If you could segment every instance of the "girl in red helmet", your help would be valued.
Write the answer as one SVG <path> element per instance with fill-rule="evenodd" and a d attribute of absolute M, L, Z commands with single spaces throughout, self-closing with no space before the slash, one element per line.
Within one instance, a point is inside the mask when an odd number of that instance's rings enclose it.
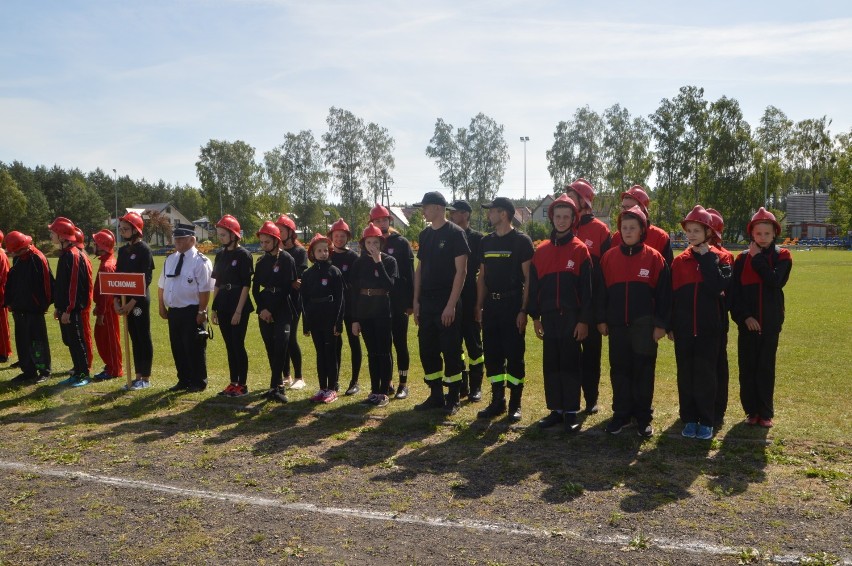
<path fill-rule="evenodd" d="M 351 237 L 350 227 L 341 217 L 331 225 L 328 236 L 332 243 L 331 263 L 341 271 L 344 279 L 344 328 L 350 349 L 352 369 L 351 379 L 345 395 L 353 395 L 361 391 L 358 384 L 362 358 L 362 352 L 360 338 L 352 332 L 352 307 L 354 299 L 351 293 L 351 278 L 352 268 L 358 257 L 357 253 L 346 247 Z M 337 341 L 337 355 L 338 367 L 341 363 L 343 339 L 341 335 Z"/>
<path fill-rule="evenodd" d="M 123 376 L 122 355 L 120 339 L 119 321 L 111 295 L 104 295 L 100 293 L 99 281 L 101 273 L 116 273 L 116 259 L 113 253 L 116 239 L 111 231 L 104 229 L 92 235 L 95 246 L 95 254 L 100 260 L 100 264 L 95 282 L 93 298 L 95 307 L 94 312 L 96 319 L 94 334 L 95 341 L 98 352 L 105 364 L 104 370 L 93 376 L 93 381 L 105 380 Z"/>
<path fill-rule="evenodd" d="M 288 348 L 289 354 L 285 362 L 285 385 L 296 390 L 303 389 L 306 385 L 302 375 L 302 356 L 300 346 L 298 342 L 298 327 L 302 314 L 302 305 L 300 289 L 304 272 L 308 269 L 308 255 L 306 249 L 302 246 L 297 237 L 296 223 L 288 216 L 282 213 L 275 222 L 280 231 L 282 249 L 293 257 L 296 266 L 297 278 L 291 289 L 291 302 L 293 306 L 293 314 L 290 337 Z M 293 374 L 291 374 L 291 361 L 292 363 Z M 295 374 L 295 380 L 291 376 Z"/>
<path fill-rule="evenodd" d="M 715 399 L 717 387 L 717 363 L 724 323 L 719 307 L 720 296 L 728 288 L 731 278 L 731 265 L 720 257 L 710 243 L 713 236 L 712 217 L 702 206 L 696 205 L 681 223 L 689 245 L 672 263 L 672 295 L 673 299 L 671 329 L 667 336 L 675 342 L 680 419 L 685 425 L 682 433 L 683 437 L 707 440 L 713 437 L 715 421 Z"/>
<path fill-rule="evenodd" d="M 774 410 L 775 363 L 778 344 L 785 313 L 783 288 L 788 281 L 792 265 L 792 257 L 788 250 L 776 245 L 776 238 L 780 235 L 781 227 L 772 213 L 761 207 L 748 224 L 747 230 L 751 239 L 748 250 L 741 253 L 735 260 L 731 293 L 731 314 L 739 329 L 738 348 L 740 394 L 742 405 L 749 425 L 758 425 L 768 428 L 773 426 Z"/>
<path fill-rule="evenodd" d="M 360 242 L 361 254 L 353 266 L 351 277 L 353 308 L 352 334 L 357 337 L 363 334 L 368 354 L 368 361 L 371 383 L 371 393 L 364 402 L 378 406 L 388 405 L 388 389 L 391 383 L 393 367 L 392 344 L 392 312 L 389 294 L 398 277 L 396 260 L 391 256 L 381 251 L 383 239 L 381 230 L 371 222 L 364 231 Z"/>
<path fill-rule="evenodd" d="M 651 224 L 649 215 L 650 199 L 645 190 L 639 185 L 635 185 L 621 194 L 621 210 L 626 211 L 635 206 L 639 207 L 645 216 L 647 224 L 644 243 L 662 254 L 668 266 L 670 266 L 673 260 L 673 253 L 669 236 L 664 230 Z M 618 247 L 621 243 L 621 235 L 617 231 L 612 237 L 612 247 Z"/>
<path fill-rule="evenodd" d="M 92 335 L 91 320 L 94 292 L 94 285 L 91 285 L 89 291 L 89 299 L 88 306 L 81 312 L 81 319 L 83 323 L 84 337 L 86 343 L 88 367 L 91 372 L 94 350 L 92 346 Z M 76 245 L 80 252 L 80 256 L 83 261 L 88 272 L 89 281 L 93 281 L 92 275 L 93 271 L 92 264 L 86 251 L 85 238 L 83 231 L 79 227 L 75 227 Z"/>
<path fill-rule="evenodd" d="M 604 254 L 601 260 L 600 282 L 595 286 L 602 291 L 595 294 L 594 299 L 598 329 L 603 336 L 609 336 L 609 356 L 613 394 L 613 417 L 604 430 L 611 434 L 618 434 L 633 418 L 637 422 L 639 435 L 646 438 L 652 435 L 653 396 L 658 342 L 665 335 L 668 328 L 671 303 L 671 281 L 668 265 L 660 253 L 644 243 L 648 225 L 644 211 L 638 205 L 619 214 L 618 225 L 621 243 Z"/>
<path fill-rule="evenodd" d="M 5 285 L 10 267 L 8 259 L 3 251 L 0 249 L 0 363 L 6 363 L 12 354 L 10 335 L 10 329 L 8 321 L 8 310 L 5 305 L 4 299 L 5 289 Z M 5 235 L 0 230 L 0 244 L 2 244 Z"/>
<path fill-rule="evenodd" d="M 252 285 L 252 292 L 257 308 L 260 333 L 266 349 L 271 371 L 270 387 L 266 395 L 269 399 L 281 402 L 288 402 L 284 385 L 284 368 L 288 353 L 292 319 L 292 310 L 289 293 L 296 278 L 296 269 L 294 259 L 280 248 L 280 231 L 272 221 L 266 221 L 257 233 L 263 255 L 257 262 Z"/>
<path fill-rule="evenodd" d="M 230 383 L 219 395 L 239 397 L 248 395 L 247 378 L 249 361 L 245 341 L 249 317 L 254 308 L 249 295 L 253 272 L 253 259 L 251 253 L 240 245 L 241 229 L 238 220 L 231 215 L 224 215 L 216 225 L 217 236 L 223 247 L 215 256 L 212 276 L 215 280 L 211 313 L 211 323 L 220 326 L 220 332 L 226 347 L 230 378 Z"/>
<path fill-rule="evenodd" d="M 330 403 L 337 400 L 339 385 L 339 368 L 336 355 L 336 341 L 342 332 L 343 316 L 344 286 L 342 273 L 330 263 L 330 241 L 325 235 L 315 234 L 310 243 L 307 252 L 313 265 L 303 273 L 301 290 L 304 322 L 303 331 L 306 336 L 311 336 L 316 350 L 317 372 L 320 390 L 310 398 L 312 402 Z"/>
<path fill-rule="evenodd" d="M 126 316 L 126 326 L 130 337 L 135 375 L 135 379 L 130 385 L 130 389 L 141 389 L 150 387 L 150 377 L 152 372 L 153 352 L 150 317 L 150 297 L 148 289 L 151 283 L 154 266 L 153 256 L 150 248 L 143 238 L 144 223 L 142 217 L 136 212 L 130 212 L 119 218 L 119 230 L 121 238 L 127 243 L 118 249 L 116 264 L 116 273 L 142 273 L 145 278 L 145 296 L 115 296 L 114 307 L 118 316 Z"/>
<path fill-rule="evenodd" d="M 51 358 L 45 318 L 45 314 L 52 301 L 54 278 L 46 258 L 32 243 L 32 238 L 16 230 L 8 234 L 4 242 L 6 249 L 13 258 L 13 264 L 5 281 L 3 305 L 11 311 L 14 323 L 16 351 L 21 372 L 18 376 L 12 378 L 12 382 L 43 382 L 51 375 Z"/>

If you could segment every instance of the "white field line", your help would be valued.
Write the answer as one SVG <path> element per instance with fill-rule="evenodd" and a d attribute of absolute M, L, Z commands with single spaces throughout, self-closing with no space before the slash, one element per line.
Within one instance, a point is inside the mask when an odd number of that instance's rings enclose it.
<path fill-rule="evenodd" d="M 285 503 L 275 499 L 234 493 L 184 488 L 172 485 L 118 477 L 92 474 L 80 471 L 57 469 L 32 464 L 0 460 L 0 468 L 12 472 L 33 474 L 69 480 L 83 481 L 138 491 L 150 491 L 185 497 L 251 505 L 258 507 L 275 508 L 290 511 L 382 521 L 413 524 L 430 527 L 447 528 L 463 528 L 508 535 L 548 538 L 553 537 L 567 537 L 588 542 L 626 547 L 630 541 L 630 537 L 624 535 L 600 536 L 556 529 L 540 529 L 517 524 L 491 522 L 468 519 L 455 519 L 342 507 L 326 507 L 303 503 Z M 663 550 L 678 551 L 712 555 L 738 555 L 741 549 L 693 540 L 677 540 L 665 538 L 649 537 L 649 544 Z M 798 563 L 803 556 L 789 555 L 773 555 L 773 562 Z M 850 564 L 849 560 L 844 560 L 844 564 Z"/>

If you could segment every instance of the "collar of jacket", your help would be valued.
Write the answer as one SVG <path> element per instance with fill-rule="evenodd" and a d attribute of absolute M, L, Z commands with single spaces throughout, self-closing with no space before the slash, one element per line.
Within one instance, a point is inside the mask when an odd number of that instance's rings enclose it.
<path fill-rule="evenodd" d="M 619 246 L 621 250 L 624 255 L 632 256 L 639 252 L 644 246 L 643 241 L 637 242 L 639 243 L 629 246 L 623 243 Z"/>
<path fill-rule="evenodd" d="M 554 228 L 551 233 L 550 239 L 553 245 L 559 246 L 561 245 L 565 245 L 569 242 L 574 238 L 574 234 L 572 230 L 569 230 L 566 234 L 559 238 L 555 229 Z"/>

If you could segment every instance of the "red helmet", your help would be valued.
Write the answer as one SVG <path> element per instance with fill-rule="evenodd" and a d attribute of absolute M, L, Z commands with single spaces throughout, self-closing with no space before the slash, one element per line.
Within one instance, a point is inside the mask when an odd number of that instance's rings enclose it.
<path fill-rule="evenodd" d="M 362 234 L 362 241 L 369 237 L 375 237 L 382 238 L 383 234 L 380 228 L 374 225 L 371 221 L 364 230 Z"/>
<path fill-rule="evenodd" d="M 271 221 L 265 221 L 261 227 L 256 234 L 258 237 L 262 234 L 272 237 L 280 241 L 281 237 L 279 228 Z"/>
<path fill-rule="evenodd" d="M 575 191 L 583 202 L 577 204 L 582 204 L 591 209 L 595 194 L 594 189 L 589 181 L 583 178 L 580 178 L 575 181 L 566 187 L 566 193 L 571 190 Z"/>
<path fill-rule="evenodd" d="M 85 236 L 83 232 L 79 227 L 75 227 L 74 232 L 75 230 L 75 241 L 78 248 L 83 249 L 85 248 Z"/>
<path fill-rule="evenodd" d="M 64 217 L 57 217 L 48 227 L 50 231 L 54 232 L 62 239 L 74 242 L 76 242 L 75 226 L 72 221 Z"/>
<path fill-rule="evenodd" d="M 554 212 L 556 208 L 566 206 L 571 208 L 573 212 L 573 221 L 571 229 L 574 229 L 577 225 L 579 221 L 579 209 L 575 201 L 565 194 L 562 194 L 549 205 L 548 210 L 548 217 L 552 223 L 553 222 Z"/>
<path fill-rule="evenodd" d="M 1 229 L 0 232 L 0 243 L 1 245 L 4 238 L 4 234 Z"/>
<path fill-rule="evenodd" d="M 319 243 L 324 242 L 330 246 L 332 245 L 331 241 L 328 237 L 318 233 L 315 233 L 308 246 L 307 253 L 309 258 L 312 262 L 316 261 L 313 251 L 314 246 Z"/>
<path fill-rule="evenodd" d="M 712 216 L 700 205 L 696 205 L 686 216 L 681 222 L 681 225 L 685 230 L 687 222 L 695 222 L 700 224 L 713 231 L 713 225 Z"/>
<path fill-rule="evenodd" d="M 709 208 L 705 210 L 710 214 L 711 218 L 711 227 L 715 235 L 715 239 L 720 243 L 722 239 L 722 235 L 724 228 L 724 220 L 721 214 L 716 210 L 712 208 Z"/>
<path fill-rule="evenodd" d="M 229 214 L 225 214 L 217 223 L 216 226 L 218 228 L 222 228 L 230 232 L 239 239 L 242 236 L 240 235 L 241 229 L 238 220 L 233 216 Z"/>
<path fill-rule="evenodd" d="M 113 251 L 115 244 L 115 238 L 112 232 L 105 229 L 103 229 L 91 236 L 97 246 L 102 249 L 108 251 Z"/>
<path fill-rule="evenodd" d="M 276 226 L 284 226 L 294 233 L 297 231 L 296 225 L 294 221 L 290 217 L 285 214 L 281 214 L 275 222 Z"/>
<path fill-rule="evenodd" d="M 348 239 L 351 239 L 352 237 L 350 229 L 347 223 L 341 218 L 333 223 L 329 230 L 327 235 L 330 237 L 333 232 L 337 231 L 341 231 L 346 233 Z"/>
<path fill-rule="evenodd" d="M 18 231 L 12 231 L 5 237 L 5 247 L 9 253 L 14 253 L 29 247 L 32 243 L 32 238 L 29 236 Z"/>
<path fill-rule="evenodd" d="M 621 229 L 622 221 L 625 216 L 635 218 L 639 221 L 643 231 L 647 230 L 647 217 L 644 211 L 639 207 L 639 206 L 635 205 L 627 210 L 623 211 L 619 214 L 618 219 L 617 225 L 619 230 Z"/>
<path fill-rule="evenodd" d="M 747 227 L 748 234 L 752 233 L 753 226 L 758 223 L 765 222 L 771 223 L 775 228 L 775 237 L 779 236 L 781 232 L 781 227 L 773 213 L 769 212 L 762 206 L 753 216 Z"/>
<path fill-rule="evenodd" d="M 140 214 L 136 212 L 129 212 L 123 216 L 119 218 L 119 221 L 123 221 L 128 223 L 132 225 L 135 230 L 142 236 L 144 226 L 144 222 Z"/>
<path fill-rule="evenodd" d="M 621 194 L 621 199 L 630 198 L 636 200 L 646 213 L 650 204 L 650 199 L 644 189 L 639 185 L 634 185 L 625 192 Z"/>
<path fill-rule="evenodd" d="M 389 210 L 383 206 L 377 203 L 370 211 L 369 219 L 371 222 L 381 218 L 389 217 L 391 216 Z"/>

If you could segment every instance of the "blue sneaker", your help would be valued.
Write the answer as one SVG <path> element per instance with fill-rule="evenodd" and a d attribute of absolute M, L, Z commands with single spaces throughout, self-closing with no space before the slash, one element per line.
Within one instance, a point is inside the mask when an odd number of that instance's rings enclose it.
<path fill-rule="evenodd" d="M 684 428 L 682 432 L 682 436 L 688 438 L 695 438 L 699 427 L 698 423 L 687 423 Z"/>
<path fill-rule="evenodd" d="M 708 440 L 712 439 L 713 435 L 713 427 L 704 425 L 698 425 L 697 434 L 696 432 L 695 438 L 702 440 Z"/>
<path fill-rule="evenodd" d="M 70 385 L 73 387 L 80 387 L 88 385 L 90 382 L 90 377 L 85 374 L 78 374 L 75 379 Z"/>
<path fill-rule="evenodd" d="M 151 386 L 150 381 L 141 380 L 137 380 L 132 383 L 130 390 L 138 390 L 148 388 L 152 387 Z"/>
<path fill-rule="evenodd" d="M 73 386 L 76 382 L 78 378 L 77 374 L 72 374 L 67 378 L 59 382 L 57 385 L 69 386 Z"/>

